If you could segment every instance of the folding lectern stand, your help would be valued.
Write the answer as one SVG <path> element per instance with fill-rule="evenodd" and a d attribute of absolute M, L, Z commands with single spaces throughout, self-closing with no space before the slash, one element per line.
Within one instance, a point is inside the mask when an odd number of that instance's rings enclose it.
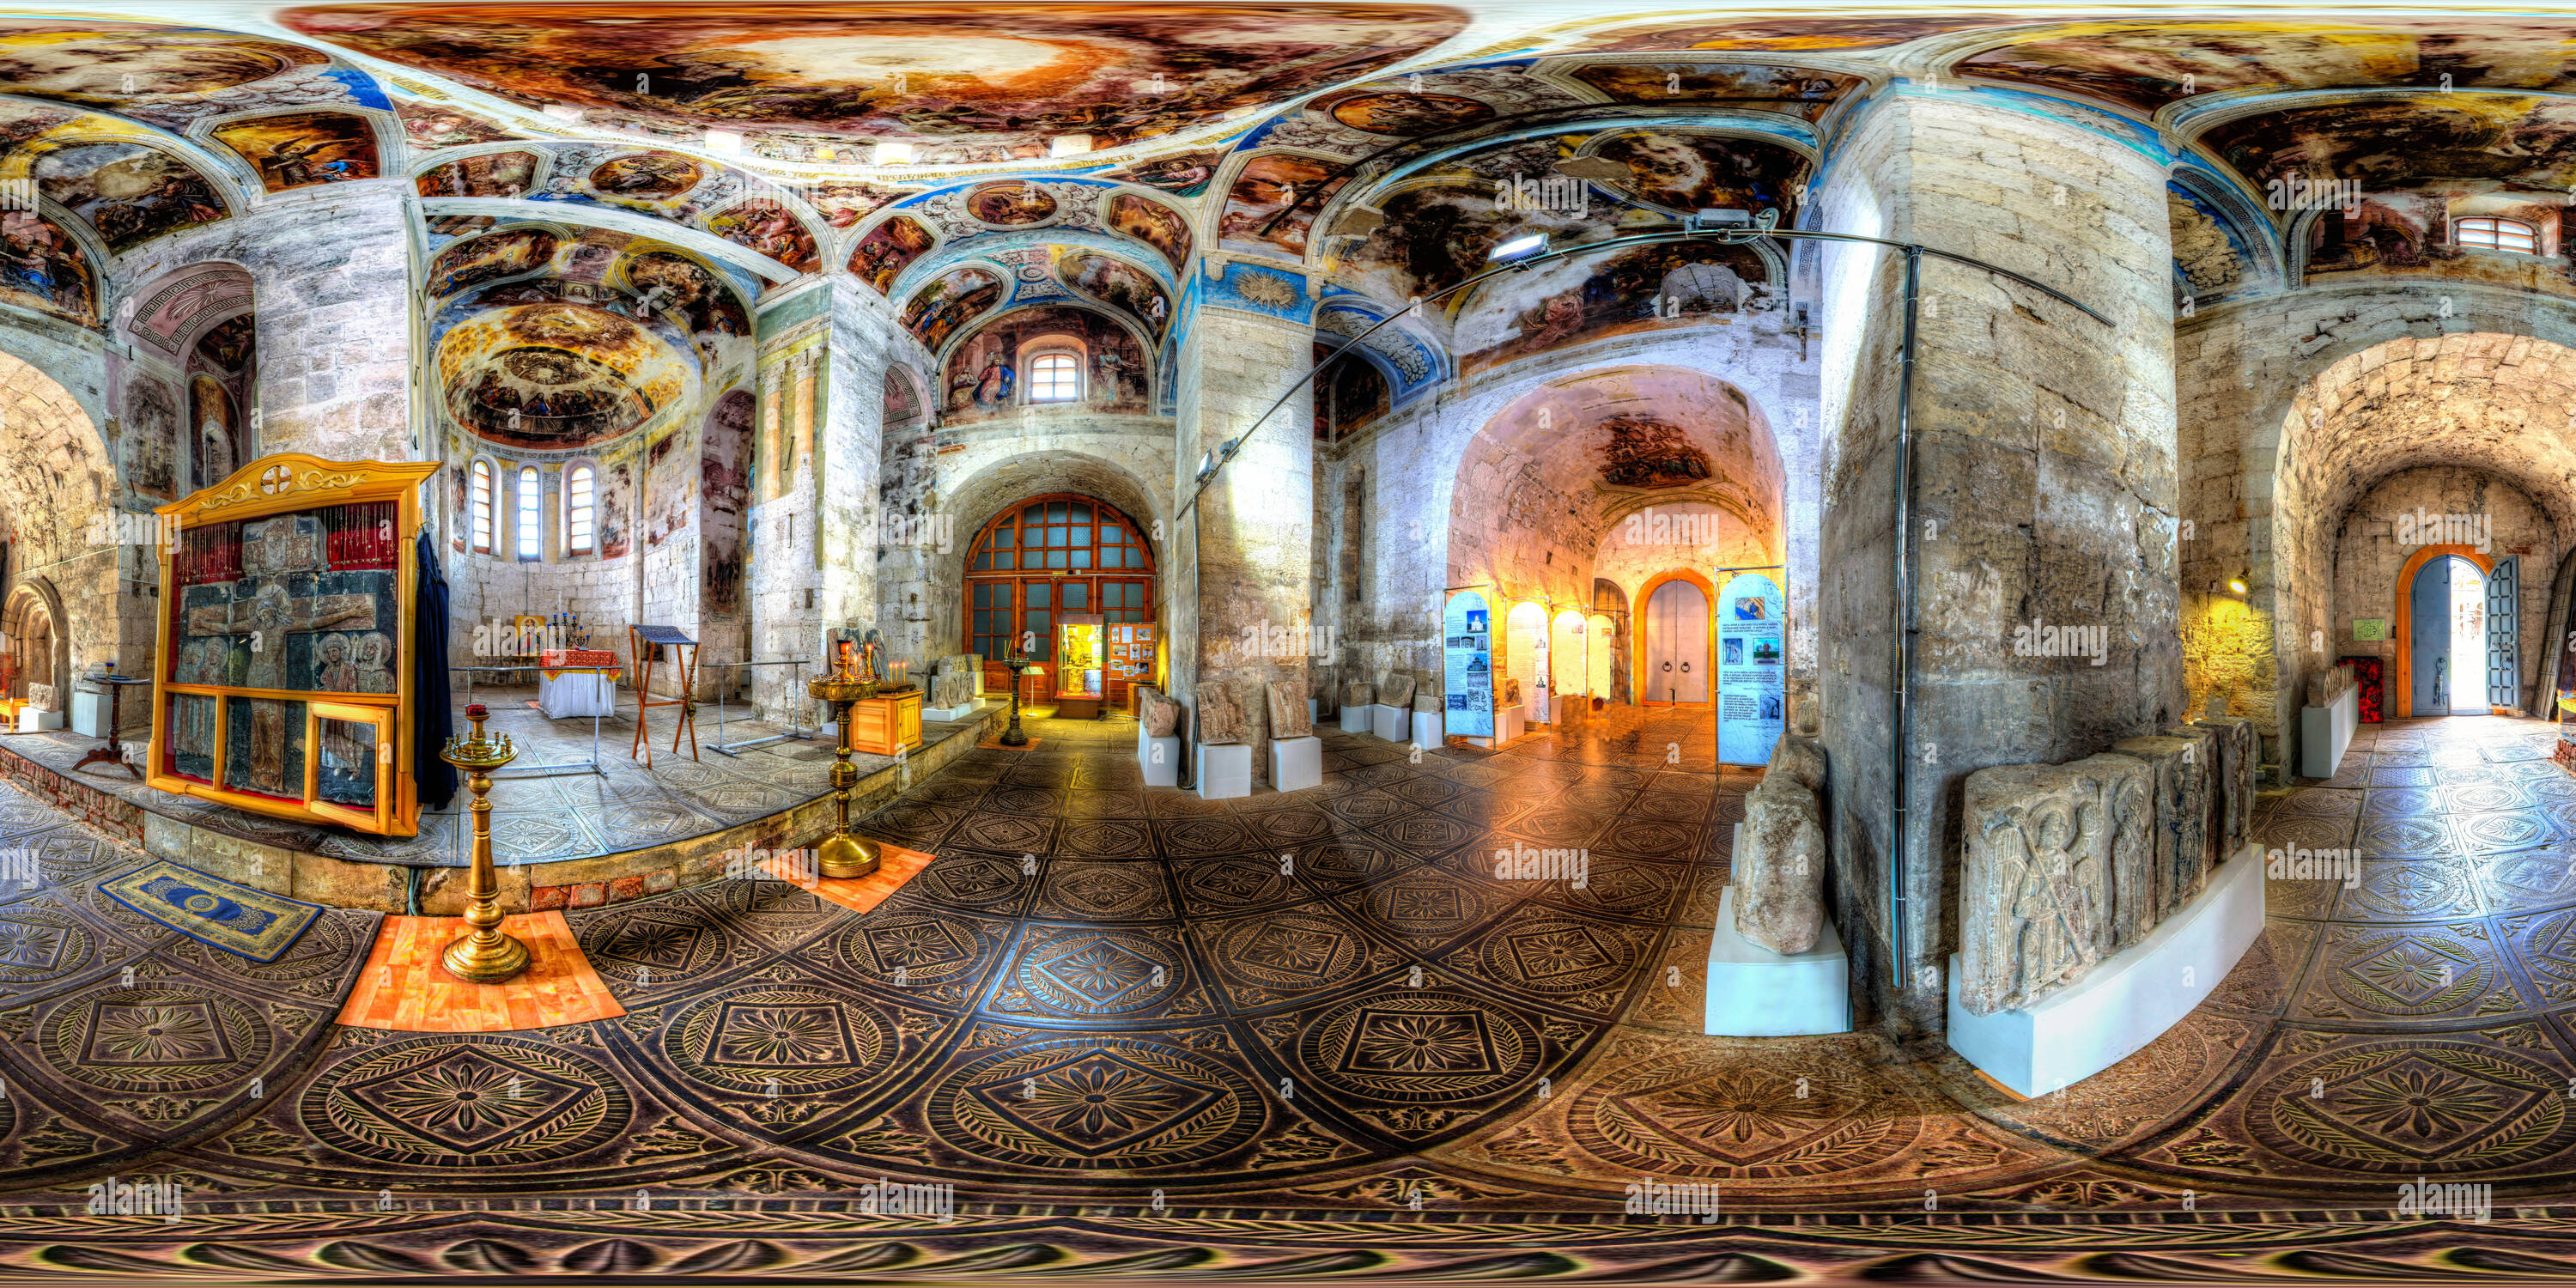
<path fill-rule="evenodd" d="M 694 761 L 699 759 L 694 730 L 695 691 L 694 686 L 698 644 L 670 626 L 629 626 L 630 654 L 635 666 L 635 687 L 639 705 L 635 741 L 630 750 L 630 759 L 640 753 L 648 769 L 651 765 L 647 720 L 651 707 L 680 707 L 672 750 L 675 754 L 685 736 Z M 679 671 L 679 698 L 657 700 L 650 698 L 653 670 L 661 645 L 673 647 L 673 663 Z"/>

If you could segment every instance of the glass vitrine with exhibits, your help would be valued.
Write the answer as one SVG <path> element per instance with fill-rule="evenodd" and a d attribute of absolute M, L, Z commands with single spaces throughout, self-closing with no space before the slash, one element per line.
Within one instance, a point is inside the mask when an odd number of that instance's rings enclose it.
<path fill-rule="evenodd" d="M 334 462 L 292 454 L 262 458 L 213 487 L 158 510 L 176 533 L 164 548 L 149 785 L 266 815 L 335 823 L 376 834 L 414 835 L 419 815 L 412 763 L 414 608 L 420 488 L 437 463 Z"/>

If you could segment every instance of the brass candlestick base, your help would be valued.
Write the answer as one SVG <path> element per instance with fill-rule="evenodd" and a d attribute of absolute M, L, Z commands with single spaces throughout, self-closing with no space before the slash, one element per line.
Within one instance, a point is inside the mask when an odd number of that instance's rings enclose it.
<path fill-rule="evenodd" d="M 853 705 L 862 698 L 872 696 L 877 684 L 838 673 L 808 681 L 809 695 L 830 705 L 839 732 L 831 778 L 838 814 L 838 829 L 821 842 L 817 855 L 820 875 L 838 880 L 868 876 L 877 870 L 882 859 L 879 845 L 854 835 L 850 825 L 850 807 L 859 772 L 850 762 L 853 733 Z"/>
<path fill-rule="evenodd" d="M 1022 671 L 1027 659 L 1015 649 L 1007 657 L 1006 662 L 1010 683 L 1010 714 L 1007 728 L 996 740 L 1001 745 L 1011 747 L 1027 746 L 1028 738 L 1021 725 L 1020 698 Z"/>
<path fill-rule="evenodd" d="M 473 729 L 469 738 L 451 738 L 441 758 L 469 772 L 474 838 L 465 921 L 472 930 L 445 948 L 442 961 L 451 975 L 471 983 L 500 983 L 526 970 L 531 956 L 523 943 L 497 929 L 504 918 L 498 904 L 490 834 L 489 771 L 515 760 L 516 752 L 506 734 L 496 743 L 483 734 L 489 709 L 478 703 L 466 708 Z"/>

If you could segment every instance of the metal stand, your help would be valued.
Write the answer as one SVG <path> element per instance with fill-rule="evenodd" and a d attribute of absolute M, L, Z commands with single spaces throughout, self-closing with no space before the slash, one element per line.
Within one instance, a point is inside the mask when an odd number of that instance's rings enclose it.
<path fill-rule="evenodd" d="M 719 743 L 708 745 L 706 749 L 731 758 L 738 758 L 736 754 L 739 749 L 763 746 L 790 739 L 811 740 L 817 735 L 803 724 L 804 709 L 789 701 L 789 727 L 785 732 L 756 738 L 732 741 L 722 741 L 727 718 L 723 687 L 717 689 L 719 705 Z M 720 663 L 715 664 L 718 668 L 787 665 L 799 669 L 791 675 L 791 693 L 803 687 L 801 671 L 804 659 L 789 659 L 784 661 Z"/>
<path fill-rule="evenodd" d="M 648 769 L 652 766 L 648 724 L 649 710 L 658 706 L 679 708 L 671 750 L 676 754 L 685 738 L 693 761 L 699 760 L 694 721 L 697 699 L 695 691 L 698 643 L 668 626 L 629 626 L 630 656 L 638 705 L 636 737 L 629 758 L 641 758 Z M 650 682 L 660 645 L 672 646 L 680 697 L 657 701 L 650 697 Z"/>
<path fill-rule="evenodd" d="M 480 704 L 470 704 L 465 713 L 473 726 L 470 737 L 452 739 L 441 754 L 449 763 L 469 771 L 467 786 L 472 795 L 473 841 L 465 921 L 470 933 L 448 944 L 441 958 L 450 975 L 469 982 L 491 984 L 514 978 L 526 969 L 531 959 L 526 944 L 498 930 L 505 916 L 499 908 L 496 876 L 493 867 L 490 824 L 490 770 L 507 764 L 516 754 L 506 734 L 498 743 L 488 740 L 483 732 L 488 710 Z"/>

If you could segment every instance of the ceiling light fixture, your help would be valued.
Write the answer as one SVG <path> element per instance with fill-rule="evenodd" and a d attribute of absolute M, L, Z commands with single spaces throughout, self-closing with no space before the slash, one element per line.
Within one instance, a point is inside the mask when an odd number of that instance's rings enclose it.
<path fill-rule="evenodd" d="M 1549 245 L 1549 233 L 1539 232 L 1514 237 L 1496 244 L 1489 253 L 1488 260 L 1493 263 L 1506 264 L 1522 261 L 1545 253 Z"/>

